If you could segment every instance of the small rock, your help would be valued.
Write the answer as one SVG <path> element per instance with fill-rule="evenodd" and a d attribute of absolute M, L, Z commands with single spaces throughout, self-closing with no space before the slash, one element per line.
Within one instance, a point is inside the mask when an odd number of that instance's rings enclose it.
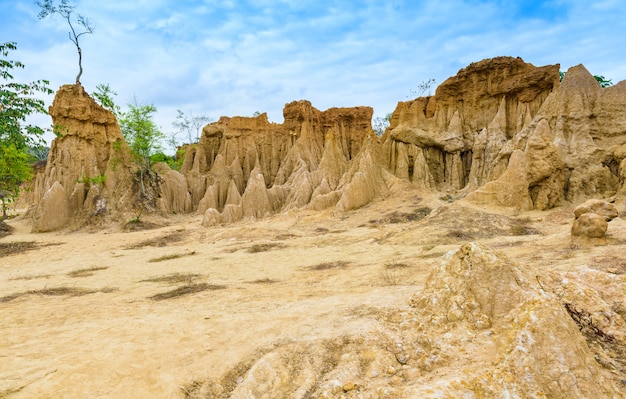
<path fill-rule="evenodd" d="M 600 238 L 604 236 L 608 228 L 608 224 L 604 216 L 594 213 L 583 213 L 574 222 L 572 226 L 571 233 L 572 236 L 582 236 L 590 238 Z"/>
<path fill-rule="evenodd" d="M 347 381 L 342 387 L 342 388 L 344 392 L 347 392 L 358 389 L 358 385 L 352 381 Z"/>

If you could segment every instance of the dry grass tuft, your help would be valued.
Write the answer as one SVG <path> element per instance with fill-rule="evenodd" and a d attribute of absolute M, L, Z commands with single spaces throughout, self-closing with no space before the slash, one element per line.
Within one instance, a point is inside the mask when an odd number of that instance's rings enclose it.
<path fill-rule="evenodd" d="M 510 226 L 510 235 L 516 236 L 531 235 L 537 235 L 542 233 L 538 230 L 528 226 L 531 222 L 530 218 L 517 218 L 512 220 L 512 224 Z"/>
<path fill-rule="evenodd" d="M 176 284 L 185 283 L 191 285 L 193 281 L 203 276 L 202 275 L 189 273 L 184 274 L 180 273 L 174 273 L 174 274 L 152 277 L 151 278 L 139 281 L 140 282 L 152 282 L 157 283 Z"/>
<path fill-rule="evenodd" d="M 286 233 L 284 234 L 280 234 L 274 237 L 273 240 L 276 241 L 280 241 L 287 240 L 295 238 L 299 238 L 299 236 L 294 234 Z"/>
<path fill-rule="evenodd" d="M 200 283 L 198 284 L 188 284 L 166 292 L 154 295 L 148 298 L 157 301 L 170 299 L 191 294 L 209 290 L 215 290 L 224 289 L 227 287 L 223 285 L 213 285 L 206 283 Z"/>
<path fill-rule="evenodd" d="M 255 253 L 264 252 L 274 249 L 283 248 L 286 246 L 284 244 L 276 243 L 264 243 L 262 244 L 255 244 L 249 248 L 248 248 L 247 252 L 251 253 Z"/>
<path fill-rule="evenodd" d="M 92 266 L 94 267 L 84 269 L 80 269 L 72 271 L 67 274 L 70 277 L 88 277 L 93 275 L 95 271 L 105 270 L 109 268 L 104 266 L 96 267 L 98 266 Z"/>
<path fill-rule="evenodd" d="M 390 286 L 395 286 L 400 285 L 401 279 L 400 277 L 395 271 L 391 270 L 384 270 L 380 275 L 380 277 L 383 283 L 383 285 Z"/>
<path fill-rule="evenodd" d="M 24 241 L 22 242 L 18 242 L 0 243 L 0 257 L 11 255 L 24 252 L 30 250 L 36 249 L 39 245 L 33 241 Z"/>
<path fill-rule="evenodd" d="M 344 261 L 337 261 L 333 262 L 325 262 L 315 265 L 309 267 L 306 269 L 311 270 L 318 271 L 335 269 L 342 268 L 346 267 L 350 262 Z"/>
<path fill-rule="evenodd" d="M 370 220 L 369 223 L 373 225 L 390 224 L 406 223 L 411 222 L 415 222 L 423 219 L 431 213 L 432 209 L 425 207 L 420 207 L 415 209 L 411 212 L 403 212 L 395 211 L 391 213 L 384 216 L 383 218 L 379 219 Z"/>
<path fill-rule="evenodd" d="M 184 235 L 182 231 L 177 231 L 172 233 L 166 234 L 161 236 L 125 246 L 124 249 L 138 249 L 143 248 L 148 246 L 157 247 L 162 247 L 178 242 L 182 241 Z"/>
<path fill-rule="evenodd" d="M 392 260 L 394 261 L 386 262 L 384 265 L 385 269 L 397 269 L 406 268 L 410 267 L 410 265 L 406 263 L 402 262 L 398 262 L 397 260 Z"/>
<path fill-rule="evenodd" d="M 17 280 L 30 280 L 42 278 L 48 278 L 52 276 L 53 275 L 47 274 L 42 274 L 38 275 L 28 275 L 13 277 L 9 278 L 10 281 Z"/>
<path fill-rule="evenodd" d="M 174 259 L 181 258 L 181 257 L 194 255 L 196 252 L 194 251 L 190 251 L 192 252 L 173 254 L 165 255 L 160 257 L 149 259 L 148 262 L 152 263 L 164 261 Z"/>
<path fill-rule="evenodd" d="M 107 287 L 96 290 L 77 287 L 70 287 L 62 286 L 60 287 L 46 288 L 38 290 L 33 290 L 22 292 L 0 297 L 0 303 L 11 301 L 19 297 L 27 295 L 57 296 L 82 296 L 99 292 L 106 293 L 110 293 L 118 290 L 117 288 Z"/>
<path fill-rule="evenodd" d="M 136 217 L 124 224 L 123 229 L 124 231 L 129 232 L 139 231 L 150 230 L 162 227 L 163 226 L 150 222 L 141 220 Z"/>
<path fill-rule="evenodd" d="M 266 278 L 249 281 L 249 283 L 254 284 L 272 284 L 280 282 L 277 280 L 266 277 Z"/>

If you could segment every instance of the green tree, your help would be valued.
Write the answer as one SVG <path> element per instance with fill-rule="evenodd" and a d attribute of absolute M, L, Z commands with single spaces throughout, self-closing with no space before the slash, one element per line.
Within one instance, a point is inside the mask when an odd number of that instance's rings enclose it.
<path fill-rule="evenodd" d="M 128 104 L 128 111 L 123 114 L 119 121 L 121 130 L 133 154 L 135 161 L 139 166 L 140 181 L 142 186 L 142 193 L 146 195 L 145 182 L 146 175 L 151 176 L 153 173 L 151 168 L 152 164 L 151 160 L 151 156 L 161 150 L 161 141 L 166 137 L 158 128 L 154 122 L 153 117 L 157 110 L 155 106 L 151 104 L 147 104 L 143 105 L 139 104 L 135 98 L 133 103 Z"/>
<path fill-rule="evenodd" d="M 45 80 L 39 80 L 28 83 L 19 83 L 13 81 L 12 69 L 25 67 L 20 61 L 8 60 L 9 52 L 17 49 L 16 43 L 12 42 L 0 43 L 0 195 L 2 203 L 3 219 L 6 218 L 6 211 L 9 205 L 17 197 L 21 183 L 29 179 L 33 173 L 28 152 L 30 147 L 39 145 L 44 132 L 41 128 L 25 123 L 29 115 L 38 113 L 47 114 L 44 101 L 35 97 L 36 93 L 53 94 L 52 90 L 48 88 L 49 82 Z"/>
<path fill-rule="evenodd" d="M 599 75 L 593 75 L 594 78 L 602 88 L 605 88 L 613 85 L 612 80 L 613 79 L 607 79 L 603 76 Z M 560 81 L 562 81 L 565 76 L 566 72 L 562 71 L 559 72 L 560 76 Z"/>
<path fill-rule="evenodd" d="M 94 28 L 89 21 L 89 20 L 80 14 L 76 14 L 75 20 L 72 18 L 75 10 L 68 0 L 61 0 L 60 5 L 55 5 L 53 0 L 36 1 L 36 4 L 42 9 L 38 15 L 39 19 L 43 19 L 50 15 L 57 14 L 67 21 L 70 31 L 68 34 L 69 38 L 75 45 L 77 49 L 78 55 L 79 72 L 76 78 L 76 84 L 80 83 L 80 78 L 83 72 L 82 63 L 82 50 L 79 44 L 79 38 L 86 34 L 93 34 Z M 84 30 L 77 32 L 73 24 L 75 24 Z"/>
<path fill-rule="evenodd" d="M 115 116 L 119 120 L 123 115 L 121 108 L 117 105 L 113 99 L 114 96 L 117 96 L 117 92 L 113 91 L 108 84 L 96 84 L 96 90 L 93 94 L 96 100 L 105 108 L 111 111 Z"/>
<path fill-rule="evenodd" d="M 154 115 L 157 111 L 157 108 L 151 104 L 140 105 L 135 98 L 133 103 L 128 104 L 128 111 L 124 113 L 120 120 L 120 127 L 123 134 L 133 153 L 137 159 L 138 163 L 146 167 L 150 168 L 150 156 L 162 149 L 161 146 L 161 140 L 165 138 L 164 134 L 157 127 L 153 119 Z"/>
<path fill-rule="evenodd" d="M 607 79 L 603 76 L 599 75 L 594 75 L 594 77 L 601 87 L 604 88 L 608 87 L 613 85 L 612 80 L 613 79 Z"/>

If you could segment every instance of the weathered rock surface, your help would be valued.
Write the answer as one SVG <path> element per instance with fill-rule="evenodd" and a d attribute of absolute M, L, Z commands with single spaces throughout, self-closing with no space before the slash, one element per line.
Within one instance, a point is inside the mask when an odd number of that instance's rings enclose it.
<path fill-rule="evenodd" d="M 190 213 L 192 209 L 192 200 L 186 180 L 184 176 L 176 171 L 171 170 L 167 164 L 163 163 L 160 163 L 153 166 L 162 181 L 160 184 L 160 196 L 157 200 L 157 206 L 163 213 Z"/>
<path fill-rule="evenodd" d="M 69 222 L 71 216 L 72 208 L 67 194 L 61 183 L 55 181 L 50 189 L 45 192 L 35 211 L 32 232 L 42 232 L 53 231 L 66 226 Z"/>
<path fill-rule="evenodd" d="M 536 67 L 518 58 L 498 57 L 471 64 L 441 84 L 433 96 L 398 103 L 384 136 L 376 138 L 371 127 L 371 107 L 333 108 L 321 112 L 305 100 L 288 103 L 284 109 L 284 124 L 270 123 L 265 113 L 255 117 L 225 117 L 204 127 L 199 143 L 187 146 L 181 172 L 163 170 L 160 187 L 152 187 L 153 208 L 168 213 L 210 212 L 209 223 L 256 218 L 291 209 L 335 210 L 344 212 L 408 188 L 397 181 L 410 182 L 415 190 L 438 190 L 481 205 L 544 210 L 566 203 L 579 203 L 590 198 L 626 198 L 626 81 L 603 90 L 582 65 L 571 68 L 560 83 L 558 65 Z M 54 141 L 45 171 L 35 180 L 32 200 L 36 205 L 57 180 L 64 189 L 70 202 L 70 223 L 123 211 L 137 200 L 126 144 L 112 114 L 95 103 L 78 84 L 61 87 L 49 112 L 64 136 Z M 47 212 L 31 212 L 43 218 Z M 228 215 L 222 215 L 228 205 Z"/>
<path fill-rule="evenodd" d="M 576 245 L 599 244 L 606 244 L 605 235 L 608 228 L 608 222 L 618 216 L 618 212 L 614 205 L 606 201 L 595 199 L 591 199 L 575 208 L 574 212 L 575 218 L 571 230 L 572 244 Z"/>
<path fill-rule="evenodd" d="M 51 231 L 73 224 L 93 223 L 120 210 L 130 208 L 132 200 L 132 173 L 129 169 L 130 161 L 130 154 L 114 115 L 99 105 L 88 95 L 80 84 L 62 86 L 57 93 L 49 112 L 59 136 L 53 140 L 44 173 L 38 174 L 33 189 L 33 208 L 30 212 L 33 218 L 33 231 Z"/>
<path fill-rule="evenodd" d="M 334 108 L 322 112 L 316 109 L 307 101 L 297 101 L 286 105 L 284 111 L 285 122 L 281 124 L 269 123 L 265 113 L 255 117 L 223 118 L 205 127 L 200 142 L 188 150 L 181 172 L 186 176 L 192 197 L 192 208 L 203 214 L 205 226 L 234 220 L 262 218 L 275 212 L 295 208 L 323 209 L 335 206 L 341 210 L 353 209 L 364 205 L 376 197 L 386 194 L 393 176 L 384 170 L 380 153 L 380 146 L 371 128 L 372 109 L 368 107 Z M 227 205 L 231 205 L 228 214 L 224 214 Z"/>
<path fill-rule="evenodd" d="M 559 84 L 559 65 L 536 67 L 518 58 L 498 57 L 471 64 L 440 85 L 433 96 L 400 103 L 392 116 L 390 127 L 379 141 L 372 135 L 368 121 L 372 111 L 365 107 L 332 109 L 321 113 L 304 100 L 286 105 L 284 125 L 270 124 L 264 115 L 254 118 L 225 118 L 206 127 L 201 142 L 186 165 L 192 165 L 184 172 L 189 180 L 208 182 L 198 205 L 199 212 L 207 210 L 206 199 L 220 192 L 212 207 L 221 211 L 231 175 L 238 174 L 237 187 L 243 196 L 252 169 L 258 164 L 268 190 L 274 190 L 270 213 L 292 208 L 323 209 L 333 207 L 340 211 L 357 208 L 375 199 L 389 195 L 396 179 L 410 181 L 417 190 L 423 189 L 455 192 L 473 202 L 488 206 L 503 206 L 522 210 L 551 208 L 567 201 L 578 202 L 586 198 L 602 198 L 623 191 L 622 163 L 626 155 L 626 136 L 620 126 L 626 126 L 626 114 L 623 110 L 625 84 L 602 90 L 593 77 L 581 66 L 572 68 Z M 226 169 L 232 162 L 236 171 Z M 200 162 L 195 161 L 199 153 L 203 158 Z"/>
<path fill-rule="evenodd" d="M 384 137 L 385 161 L 390 171 L 400 178 L 407 179 L 421 186 L 472 193 L 478 190 L 478 194 L 469 196 L 468 200 L 486 204 L 527 209 L 529 204 L 532 209 L 548 209 L 567 201 L 576 203 L 588 198 L 604 198 L 618 193 L 623 185 L 620 168 L 624 155 L 626 114 L 624 108 L 626 84 L 622 83 L 606 89 L 601 89 L 591 74 L 582 66 L 572 67 L 559 85 L 558 65 L 535 67 L 517 58 L 499 57 L 472 64 L 439 86 L 434 96 L 399 103 L 391 119 L 391 124 Z M 525 158 L 521 171 L 519 157 L 512 161 L 512 155 L 516 150 L 523 151 Z M 515 190 L 520 202 L 511 204 L 511 189 Z M 423 159 L 428 166 L 428 173 L 423 173 Z M 525 183 L 527 193 L 518 196 Z M 522 177 L 521 181 L 511 181 L 511 176 Z M 504 176 L 506 168 L 513 169 Z"/>
<path fill-rule="evenodd" d="M 503 157 L 500 153 L 503 146 L 531 121 L 547 97 L 559 85 L 558 65 L 535 67 L 517 58 L 500 57 L 471 64 L 438 86 L 434 96 L 399 103 L 391 118 L 391 124 L 384 137 L 386 155 L 390 170 L 397 171 L 405 161 L 403 154 L 407 153 L 409 169 L 415 171 L 415 160 L 420 152 L 426 160 L 432 178 L 432 182 L 420 182 L 420 184 L 433 184 L 439 190 L 459 190 L 467 187 L 470 191 L 499 177 L 506 167 L 508 156 Z"/>
<path fill-rule="evenodd" d="M 574 214 L 575 218 L 579 218 L 582 214 L 591 213 L 597 214 L 603 217 L 606 222 L 609 222 L 618 216 L 618 212 L 615 206 L 607 201 L 595 199 L 591 199 L 578 206 L 574 209 Z"/>
<path fill-rule="evenodd" d="M 586 213 L 577 218 L 576 218 L 572 226 L 571 234 L 575 237 L 580 236 L 588 238 L 603 238 L 608 228 L 608 224 L 602 216 L 594 213 Z"/>
<path fill-rule="evenodd" d="M 475 243 L 466 243 L 458 250 L 447 253 L 439 267 L 432 271 L 422 292 L 412 297 L 410 310 L 390 312 L 381 320 L 379 330 L 340 338 L 287 344 L 264 352 L 244 361 L 221 379 L 194 385 L 193 393 L 200 397 L 241 398 L 250 397 L 261 398 L 290 397 L 339 398 L 352 397 L 375 398 L 457 397 L 478 398 L 525 397 L 572 397 L 625 398 L 621 380 L 625 370 L 623 356 L 626 345 L 624 320 L 610 305 L 617 299 L 623 301 L 624 279 L 592 271 L 588 283 L 570 273 L 542 275 L 539 271 L 513 263 L 501 254 Z M 598 288 L 610 287 L 606 293 Z"/>
<path fill-rule="evenodd" d="M 626 95 L 626 86 L 624 82 L 605 89 L 600 88 L 593 76 L 581 65 L 571 68 L 566 74 L 561 85 L 550 94 L 527 127 L 521 130 L 500 152 L 504 156 L 512 149 L 522 149 L 530 162 L 528 166 L 529 177 L 529 192 L 535 209 L 546 209 L 558 205 L 564 200 L 576 203 L 588 198 L 607 198 L 619 193 L 623 185 L 623 179 L 620 179 L 619 165 L 623 160 L 623 147 L 626 140 L 623 127 L 626 121 L 624 106 Z"/>

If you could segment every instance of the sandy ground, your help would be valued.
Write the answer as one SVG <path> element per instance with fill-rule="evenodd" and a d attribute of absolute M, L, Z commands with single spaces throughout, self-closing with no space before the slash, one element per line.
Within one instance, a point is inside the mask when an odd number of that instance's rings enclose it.
<path fill-rule="evenodd" d="M 573 216 L 572 207 L 521 214 L 497 212 L 451 205 L 437 199 L 399 198 L 376 203 L 355 212 L 342 214 L 301 212 L 288 212 L 263 220 L 207 229 L 200 226 L 200 216 L 173 216 L 156 229 L 128 232 L 112 229 L 95 233 L 73 232 L 31 234 L 29 222 L 18 217 L 8 221 L 16 230 L 0 243 L 34 242 L 35 249 L 0 257 L 0 398 L 183 398 L 185 385 L 219 377 L 240 360 L 258 351 L 281 343 L 364 332 L 376 327 L 376 316 L 388 309 L 405 307 L 410 297 L 420 290 L 429 271 L 446 252 L 471 239 L 502 251 L 515 261 L 550 270 L 570 270 L 583 266 L 626 273 L 626 222 L 622 217 L 610 222 L 607 245 L 588 248 L 571 248 L 569 233 Z M 163 299 L 159 297 L 181 287 L 195 287 L 199 291 Z M 436 210 L 424 220 L 412 216 L 425 207 Z"/>

